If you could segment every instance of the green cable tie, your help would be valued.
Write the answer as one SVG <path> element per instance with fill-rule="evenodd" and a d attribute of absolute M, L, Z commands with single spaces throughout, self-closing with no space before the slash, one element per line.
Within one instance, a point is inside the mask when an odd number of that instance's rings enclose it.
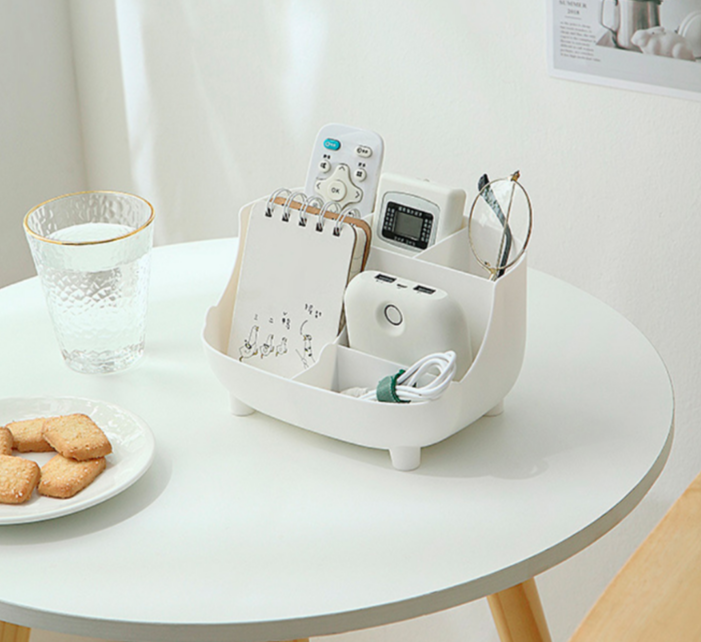
<path fill-rule="evenodd" d="M 387 376 L 379 381 L 376 390 L 376 394 L 378 402 L 399 403 L 409 403 L 411 402 L 399 398 L 396 391 L 397 380 L 406 370 L 400 370 L 397 374 Z"/>

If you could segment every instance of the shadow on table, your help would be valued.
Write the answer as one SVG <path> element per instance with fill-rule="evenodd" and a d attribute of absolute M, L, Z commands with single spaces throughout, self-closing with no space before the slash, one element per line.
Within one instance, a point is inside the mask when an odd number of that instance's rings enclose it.
<path fill-rule="evenodd" d="M 547 453 L 528 448 L 527 437 L 514 434 L 498 417 L 482 419 L 458 433 L 439 443 L 423 448 L 421 466 L 413 473 L 428 476 L 466 478 L 492 477 L 502 479 L 525 479 L 535 477 L 548 470 Z"/>
<path fill-rule="evenodd" d="M 545 472 L 548 467 L 547 458 L 551 452 L 541 452 L 534 448 L 529 448 L 528 435 L 515 435 L 498 417 L 481 420 L 439 443 L 422 448 L 421 463 L 417 469 L 407 472 L 393 470 L 389 451 L 350 444 L 284 424 L 264 424 L 257 429 L 269 431 L 273 440 L 283 443 L 293 438 L 297 446 L 302 441 L 307 451 L 304 461 L 297 464 L 310 468 L 319 468 L 323 474 L 328 474 L 327 468 L 335 460 L 347 459 L 378 470 L 384 469 L 393 474 L 431 477 L 466 478 L 492 477 L 506 479 L 521 479 L 532 478 Z M 318 460 L 314 452 L 325 452 L 333 458 Z M 256 422 L 257 413 L 248 420 Z"/>
<path fill-rule="evenodd" d="M 170 461 L 157 455 L 148 471 L 133 485 L 118 495 L 97 505 L 73 514 L 49 520 L 52 526 L 47 529 L 47 521 L 37 522 L 28 524 L 6 525 L 0 529 L 0 545 L 28 545 L 59 541 L 74 538 L 106 529 L 131 518 L 149 506 L 160 496 L 167 486 L 172 473 L 172 467 Z"/>
<path fill-rule="evenodd" d="M 523 403 L 518 394 L 508 400 L 505 413 L 495 417 L 485 417 L 439 443 L 422 448 L 421 463 L 417 469 L 404 474 L 416 476 L 473 479 L 487 477 L 509 480 L 533 478 L 546 473 L 554 459 L 560 460 L 565 453 L 579 453 L 578 460 L 587 461 L 584 453 L 599 452 L 604 445 L 621 439 L 610 427 L 611 420 L 593 405 L 581 408 L 577 413 L 572 413 L 566 399 L 548 398 L 547 414 L 543 408 Z M 306 440 L 310 448 L 326 451 L 337 457 L 352 459 L 375 468 L 392 469 L 388 451 L 350 445 L 329 438 L 308 434 L 298 437 Z M 513 418 L 517 412 L 521 420 L 514 423 Z"/>

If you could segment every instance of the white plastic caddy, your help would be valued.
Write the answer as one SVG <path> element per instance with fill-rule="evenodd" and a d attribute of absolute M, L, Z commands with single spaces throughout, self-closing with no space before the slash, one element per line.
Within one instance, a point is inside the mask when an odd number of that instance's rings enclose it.
<path fill-rule="evenodd" d="M 499 414 L 503 409 L 503 400 L 516 381 L 523 361 L 526 332 L 526 254 L 498 280 L 493 282 L 471 254 L 467 226 L 416 256 L 404 256 L 373 246 L 366 267 L 443 289 L 460 303 L 469 327 L 474 357 L 473 363 L 462 378 L 452 382 L 441 398 L 431 401 L 402 404 L 372 402 L 340 394 L 341 390 L 353 387 L 373 388 L 382 377 L 396 374 L 402 366 L 349 348 L 345 331 L 322 350 L 316 363 L 290 380 L 256 368 L 227 355 L 228 342 L 243 252 L 241 244 L 232 275 L 219 303 L 208 311 L 203 334 L 205 353 L 215 374 L 230 394 L 233 415 L 247 415 L 255 410 L 307 430 L 362 446 L 389 450 L 393 467 L 400 470 L 412 470 L 420 465 L 421 448 L 444 440 L 485 415 Z M 251 210 L 257 201 L 244 205 L 239 214 L 239 239 L 243 245 Z"/>

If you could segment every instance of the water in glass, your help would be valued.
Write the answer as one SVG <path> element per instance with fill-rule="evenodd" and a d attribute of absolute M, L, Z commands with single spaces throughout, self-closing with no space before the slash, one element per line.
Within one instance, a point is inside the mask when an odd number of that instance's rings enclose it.
<path fill-rule="evenodd" d="M 42 282 L 63 356 L 70 367 L 78 371 L 89 373 L 111 372 L 123 369 L 141 357 L 144 349 L 146 297 L 148 288 L 150 254 L 146 252 L 140 256 L 109 269 L 90 269 L 103 262 L 100 256 L 115 250 L 113 243 L 92 245 L 81 264 L 80 256 L 68 269 L 65 264 L 52 264 L 50 260 L 41 265 Z M 133 231 L 130 226 L 108 223 L 85 223 L 61 229 L 48 236 L 50 240 L 68 242 L 104 241 L 126 235 Z"/>

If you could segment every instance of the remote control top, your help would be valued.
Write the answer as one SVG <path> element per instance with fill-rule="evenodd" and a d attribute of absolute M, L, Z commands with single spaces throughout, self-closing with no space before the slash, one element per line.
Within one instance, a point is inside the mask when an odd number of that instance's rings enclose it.
<path fill-rule="evenodd" d="M 357 208 L 363 217 L 373 211 L 384 151 L 384 144 L 381 137 L 373 132 L 341 124 L 328 124 L 319 131 L 313 149 L 304 192 L 309 195 L 319 194 L 325 201 L 337 202 L 342 208 L 349 206 Z"/>

